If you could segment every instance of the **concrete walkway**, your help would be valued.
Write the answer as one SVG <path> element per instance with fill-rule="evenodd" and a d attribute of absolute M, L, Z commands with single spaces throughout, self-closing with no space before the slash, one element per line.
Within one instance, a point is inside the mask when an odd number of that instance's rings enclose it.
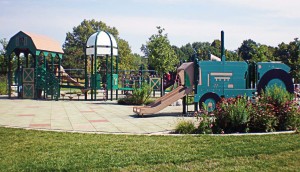
<path fill-rule="evenodd" d="M 143 117 L 139 117 L 131 111 L 133 106 L 118 105 L 115 101 L 106 101 L 108 102 L 100 101 L 49 101 L 37 100 L 15 99 L 9 99 L 1 97 L 0 100 L 0 126 L 24 128 L 65 131 L 80 132 L 118 133 L 137 134 L 147 134 L 166 133 L 175 129 L 175 127 L 179 120 L 185 119 L 190 120 L 196 120 L 192 117 L 183 117 L 181 113 L 182 111 L 182 106 L 169 106 L 159 113 L 152 115 L 146 115 Z"/>

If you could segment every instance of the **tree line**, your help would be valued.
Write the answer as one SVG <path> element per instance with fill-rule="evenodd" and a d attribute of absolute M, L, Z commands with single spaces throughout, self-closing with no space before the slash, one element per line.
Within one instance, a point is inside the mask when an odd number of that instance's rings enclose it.
<path fill-rule="evenodd" d="M 143 63 L 145 68 L 153 69 L 161 73 L 163 73 L 176 70 L 179 61 L 188 61 L 193 56 L 201 60 L 209 60 L 210 54 L 212 54 L 221 57 L 221 41 L 218 39 L 212 41 L 212 43 L 208 42 L 200 42 L 188 43 L 180 47 L 171 44 L 168 38 L 168 35 L 164 33 L 164 29 L 160 27 L 157 27 L 157 33 L 151 35 L 144 45 L 141 46 L 141 50 L 147 58 L 145 58 L 138 54 L 133 53 L 128 42 L 120 37 L 117 28 L 108 26 L 103 21 L 92 20 L 83 20 L 79 25 L 74 27 L 72 32 L 67 32 L 65 41 L 63 45 L 64 55 L 62 62 L 65 68 L 75 68 L 84 69 L 84 47 L 89 36 L 99 30 L 108 31 L 116 38 L 119 49 L 119 54 L 120 58 L 119 65 L 119 70 L 138 70 Z M 252 62 L 281 61 L 291 67 L 291 74 L 297 83 L 299 83 L 300 73 L 300 41 L 296 38 L 288 43 L 281 42 L 278 46 L 274 47 L 258 43 L 253 40 L 249 39 L 242 42 L 240 47 L 233 51 L 229 50 L 225 50 L 226 59 L 229 61 L 239 61 L 246 60 Z M 5 48 L 8 42 L 4 37 L 0 41 L 1 46 L 0 49 L 0 69 L 2 73 L 5 73 L 7 69 L 6 59 L 4 58 Z"/>

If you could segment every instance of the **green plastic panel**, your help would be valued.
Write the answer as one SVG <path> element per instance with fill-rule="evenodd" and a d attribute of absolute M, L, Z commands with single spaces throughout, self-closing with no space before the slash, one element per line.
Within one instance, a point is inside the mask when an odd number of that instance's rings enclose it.
<path fill-rule="evenodd" d="M 190 79 L 188 74 L 185 72 L 184 73 L 184 78 L 185 82 L 184 80 L 185 84 L 186 87 L 191 87 L 192 85 L 192 83 L 190 83 Z"/>
<path fill-rule="evenodd" d="M 95 74 L 97 75 L 92 74 L 91 79 L 91 88 L 93 88 L 100 89 L 101 87 L 101 75 L 99 74 Z M 95 75 L 96 77 L 96 86 L 95 83 Z"/>
<path fill-rule="evenodd" d="M 113 81 L 112 79 L 112 89 L 114 90 L 118 89 L 118 74 L 113 74 L 112 77 Z M 107 89 L 111 89 L 111 75 L 107 75 Z"/>

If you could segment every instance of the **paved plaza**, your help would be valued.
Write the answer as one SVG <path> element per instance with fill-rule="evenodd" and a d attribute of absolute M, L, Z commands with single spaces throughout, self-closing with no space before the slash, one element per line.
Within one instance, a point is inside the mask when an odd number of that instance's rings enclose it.
<path fill-rule="evenodd" d="M 178 121 L 183 119 L 192 120 L 196 119 L 192 117 L 182 117 L 182 106 L 169 106 L 160 112 L 156 114 L 139 117 L 133 113 L 133 106 L 118 105 L 116 101 L 78 101 L 74 100 L 56 101 L 34 100 L 24 99 L 8 99 L 5 97 L 0 97 L 0 126 L 33 129 L 53 130 L 57 131 L 80 132 L 114 133 L 135 134 L 151 134 L 168 133 L 174 130 Z"/>

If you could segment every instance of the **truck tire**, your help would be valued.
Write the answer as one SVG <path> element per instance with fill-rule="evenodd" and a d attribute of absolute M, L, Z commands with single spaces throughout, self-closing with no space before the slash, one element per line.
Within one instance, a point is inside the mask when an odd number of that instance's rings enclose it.
<path fill-rule="evenodd" d="M 287 91 L 292 94 L 294 93 L 294 88 L 292 78 L 288 73 L 281 69 L 272 69 L 264 74 L 260 80 L 257 86 L 257 90 L 260 95 L 263 89 L 264 90 L 265 90 L 271 80 L 276 79 L 281 80 L 282 84 L 283 82 L 285 86 Z"/>
<path fill-rule="evenodd" d="M 215 109 L 216 105 L 221 99 L 216 93 L 209 92 L 205 94 L 200 98 L 199 105 L 200 109 L 204 108 L 203 107 L 203 103 L 205 103 L 208 109 L 208 111 L 213 111 Z"/>

